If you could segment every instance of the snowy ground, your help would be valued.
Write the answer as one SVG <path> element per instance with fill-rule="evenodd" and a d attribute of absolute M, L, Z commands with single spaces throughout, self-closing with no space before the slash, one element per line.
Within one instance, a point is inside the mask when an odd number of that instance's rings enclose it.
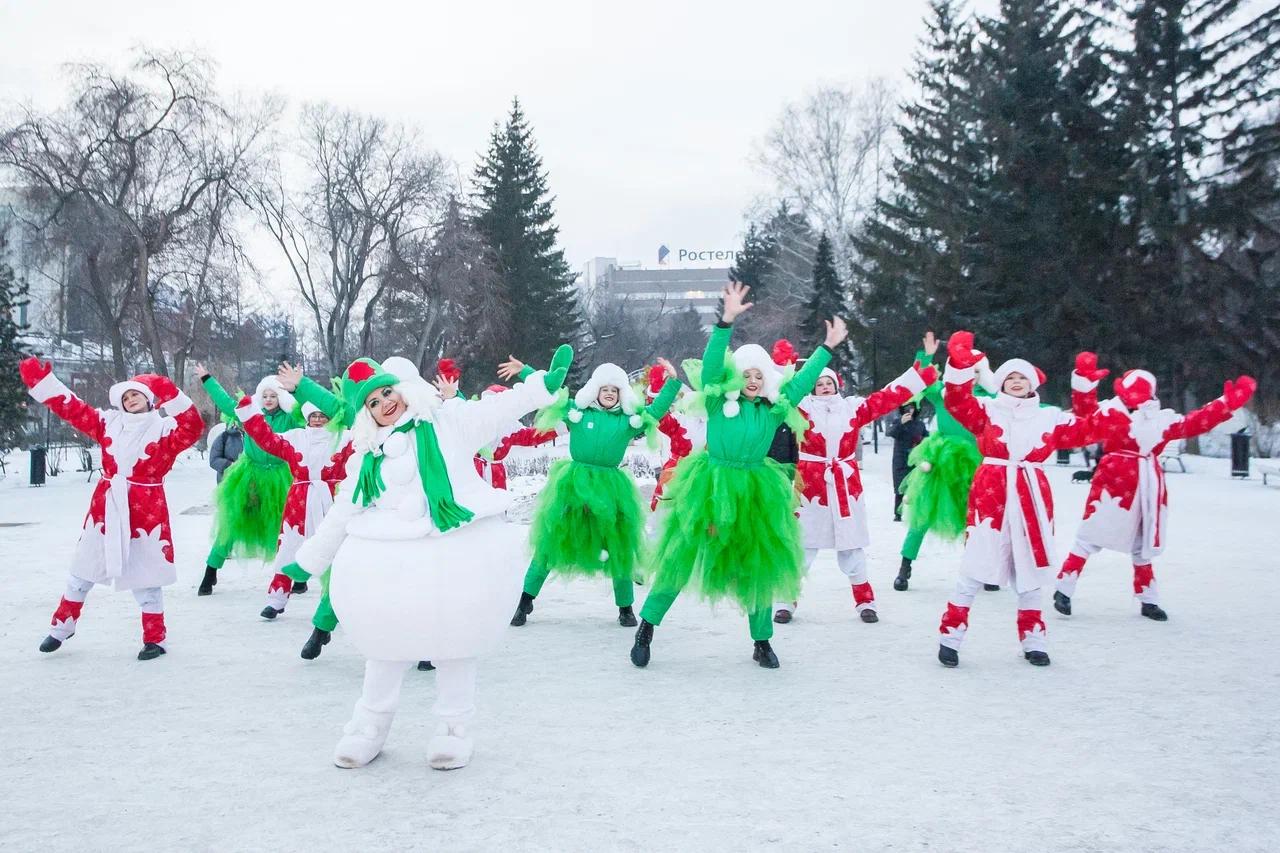
<path fill-rule="evenodd" d="M 626 659 L 633 632 L 617 627 L 607 586 L 549 584 L 526 628 L 510 630 L 502 656 L 484 664 L 474 764 L 447 775 L 425 767 L 434 676 L 412 671 L 385 754 L 363 771 L 338 771 L 329 756 L 359 689 L 362 661 L 339 632 L 317 662 L 298 658 L 316 595 L 301 596 L 275 624 L 258 619 L 269 572 L 257 565 L 227 566 L 214 597 L 196 598 L 210 518 L 186 511 L 206 503 L 213 477 L 198 458 L 184 464 L 169 481 L 181 581 L 167 590 L 170 654 L 154 662 L 138 663 L 139 625 L 132 596 L 97 590 L 89 599 L 78 635 L 54 655 L 36 652 L 59 594 L 90 488 L 82 474 L 65 473 L 40 490 L 23 487 L 25 465 L 0 482 L 0 674 L 0 728 L 10 751 L 0 773 L 0 849 L 343 850 L 652 850 L 835 849 L 981 851 L 1276 850 L 1280 793 L 1280 665 L 1273 647 L 1280 545 L 1280 490 L 1228 479 L 1226 459 L 1192 459 L 1190 475 L 1171 475 L 1174 542 L 1156 569 L 1172 621 L 1159 625 L 1138 617 L 1123 557 L 1104 553 L 1089 563 L 1070 622 L 1049 611 L 1051 668 L 1033 669 L 1017 653 L 1012 595 L 986 592 L 976 603 L 959 670 L 944 670 L 935 660 L 937 622 L 953 580 L 958 550 L 927 543 L 909 593 L 891 590 L 902 526 L 891 523 L 888 452 L 867 459 L 880 625 L 856 622 L 848 588 L 829 555 L 816 565 L 795 623 L 777 630 L 778 672 L 753 666 L 744 617 L 683 597 L 657 632 L 650 669 L 637 671 Z M 1074 532 L 1087 489 L 1067 482 L 1072 469 L 1054 469 L 1062 548 Z"/>

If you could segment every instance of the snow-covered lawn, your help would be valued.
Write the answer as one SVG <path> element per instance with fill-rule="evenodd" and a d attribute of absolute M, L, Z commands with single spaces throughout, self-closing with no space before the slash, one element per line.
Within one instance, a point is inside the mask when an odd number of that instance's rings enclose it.
<path fill-rule="evenodd" d="M 0 850 L 740 850 L 756 848 L 969 851 L 1275 850 L 1280 843 L 1280 658 L 1275 649 L 1280 551 L 1280 490 L 1228 479 L 1228 460 L 1192 458 L 1188 475 L 1170 475 L 1174 520 L 1170 550 L 1155 564 L 1170 622 L 1161 625 L 1138 617 L 1125 558 L 1106 552 L 1090 562 L 1076 595 L 1076 617 L 1064 621 L 1045 604 L 1053 666 L 1035 670 L 1018 653 L 1011 593 L 984 593 L 974 608 L 958 671 L 936 663 L 936 624 L 952 586 L 959 550 L 927 542 L 908 593 L 892 591 L 902 527 L 891 522 L 887 447 L 866 462 L 874 542 L 871 566 L 882 622 L 858 623 L 847 585 L 828 554 L 815 567 L 795 622 L 777 630 L 778 672 L 754 666 L 744 616 L 683 597 L 656 633 L 651 667 L 637 671 L 626 659 L 633 632 L 618 626 L 607 585 L 549 583 L 525 629 L 511 629 L 501 655 L 482 664 L 476 757 L 466 770 L 440 774 L 425 766 L 434 675 L 413 671 L 384 755 L 362 771 L 333 768 L 330 754 L 359 689 L 363 661 L 339 633 L 316 662 L 298 657 L 317 594 L 301 595 L 274 624 L 258 618 L 270 572 L 260 565 L 228 565 L 212 598 L 196 598 L 211 517 L 185 511 L 206 504 L 214 479 L 198 457 L 183 463 L 170 479 L 180 582 L 167 590 L 168 656 L 139 663 L 140 623 L 131 595 L 92 592 L 76 637 L 51 656 L 36 652 L 59 594 L 90 491 L 83 474 L 65 473 L 41 489 L 25 488 L 25 459 L 0 484 L 0 731 L 9 751 L 0 770 Z M 1060 551 L 1070 544 L 1087 489 L 1054 467 Z"/>

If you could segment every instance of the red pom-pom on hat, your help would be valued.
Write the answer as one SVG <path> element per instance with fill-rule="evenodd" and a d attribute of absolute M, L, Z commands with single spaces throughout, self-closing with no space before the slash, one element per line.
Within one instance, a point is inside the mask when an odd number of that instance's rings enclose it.
<path fill-rule="evenodd" d="M 655 394 L 660 391 L 665 382 L 666 376 L 665 369 L 660 364 L 655 364 L 650 367 L 647 375 L 648 389 L 650 393 Z"/>
<path fill-rule="evenodd" d="M 364 359 L 358 359 L 350 364 L 345 372 L 347 377 L 354 382 L 362 382 L 374 375 L 375 369 Z"/>
<path fill-rule="evenodd" d="M 774 343 L 771 355 L 773 362 L 780 366 L 786 366 L 795 364 L 798 360 L 798 354 L 794 347 L 788 339 L 779 339 Z"/>
<path fill-rule="evenodd" d="M 460 380 L 462 373 L 453 358 L 440 358 L 437 364 L 437 373 L 443 377 L 446 381 L 455 382 Z"/>

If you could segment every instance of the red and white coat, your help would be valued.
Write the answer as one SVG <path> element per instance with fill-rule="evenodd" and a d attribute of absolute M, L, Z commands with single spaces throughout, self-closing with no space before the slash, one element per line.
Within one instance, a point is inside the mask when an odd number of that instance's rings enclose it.
<path fill-rule="evenodd" d="M 286 498 L 274 567 L 278 571 L 294 562 L 298 549 L 315 531 L 331 507 L 338 484 L 344 479 L 346 464 L 352 452 L 351 441 L 347 435 L 338 436 L 327 427 L 301 427 L 278 433 L 272 431 L 257 404 L 246 398 L 236 410 L 236 415 L 246 431 L 263 450 L 287 462 L 294 478 Z"/>
<path fill-rule="evenodd" d="M 49 410 L 100 445 L 103 475 L 94 490 L 70 571 L 73 576 L 98 584 L 111 584 L 120 591 L 166 586 L 176 581 L 172 533 L 163 481 L 182 451 L 194 445 L 205 424 L 189 398 L 166 380 L 155 377 L 171 390 L 169 398 L 159 403 L 165 414 L 155 409 L 140 413 L 128 413 L 118 409 L 98 409 L 83 401 L 50 372 L 29 387 L 29 394 Z"/>
<path fill-rule="evenodd" d="M 1232 411 L 1224 398 L 1218 398 L 1186 415 L 1159 406 L 1158 400 L 1150 399 L 1130 411 L 1118 397 L 1099 405 L 1094 393 L 1076 397 L 1072 405 L 1078 415 L 1089 416 L 1101 411 L 1105 431 L 1101 437 L 1104 454 L 1095 471 L 1077 539 L 1100 547 L 1132 554 L 1146 564 L 1163 551 L 1167 539 L 1168 499 L 1164 473 L 1158 458 L 1170 442 L 1205 433 L 1230 419 Z"/>
<path fill-rule="evenodd" d="M 553 440 L 557 436 L 555 431 L 539 431 L 532 427 L 521 426 L 507 433 L 490 447 L 492 459 L 478 453 L 473 459 L 477 472 L 485 483 L 494 488 L 506 490 L 508 481 L 505 460 L 514 447 L 534 447 Z"/>
<path fill-rule="evenodd" d="M 944 375 L 944 403 L 949 413 L 976 437 L 983 460 L 975 474 L 969 497 L 966 544 L 960 574 L 984 583 L 1005 585 L 1012 579 L 1019 594 L 1041 588 L 1055 563 L 1053 501 L 1050 485 L 1041 464 L 1056 450 L 1093 444 L 1100 437 L 1099 414 L 1082 418 L 1053 407 L 1042 407 L 1038 395 L 1018 399 L 1002 393 L 993 398 L 974 397 L 975 368 L 959 368 L 949 363 Z M 1073 390 L 1079 384 L 1097 386 L 1079 375 L 1073 377 Z"/>
<path fill-rule="evenodd" d="M 842 551 L 867 547 L 870 541 L 860 471 L 856 456 L 861 428 L 892 411 L 925 389 L 925 381 L 913 367 L 867 398 L 857 397 L 807 395 L 798 407 L 810 424 L 800 439 L 797 480 L 801 495 L 797 516 L 802 528 L 804 547 Z"/>

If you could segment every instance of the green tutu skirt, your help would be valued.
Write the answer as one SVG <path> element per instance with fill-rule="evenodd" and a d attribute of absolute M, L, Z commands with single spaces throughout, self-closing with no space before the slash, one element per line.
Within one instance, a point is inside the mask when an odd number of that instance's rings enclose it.
<path fill-rule="evenodd" d="M 974 475 L 981 462 L 981 455 L 973 441 L 936 433 L 929 436 L 911 451 L 908 462 L 914 467 L 902 483 L 901 492 L 904 496 L 904 517 L 912 530 L 923 529 L 943 539 L 956 540 L 964 536 L 967 526 L 967 510 L 969 494 Z M 919 467 L 927 461 L 931 469 L 926 472 Z"/>
<path fill-rule="evenodd" d="M 682 460 L 665 492 L 670 501 L 654 556 L 654 590 L 680 589 L 692 581 L 701 596 L 712 602 L 728 598 L 737 601 L 748 613 L 771 608 L 775 601 L 797 599 L 804 569 L 800 527 L 794 513 L 798 499 L 783 466 L 768 457 L 759 465 L 741 466 L 714 460 L 706 450 Z"/>
<path fill-rule="evenodd" d="M 632 578 L 637 569 L 643 566 L 642 557 L 645 510 L 638 490 L 629 472 L 616 468 L 608 468 L 562 459 L 553 464 L 533 518 L 530 539 L 535 564 L 547 570 L 569 575 Z"/>
<path fill-rule="evenodd" d="M 226 472 L 214 493 L 215 514 L 213 527 L 214 549 L 235 557 L 269 560 L 276 554 L 285 501 L 294 477 L 286 463 L 265 465 L 253 462 L 243 454 Z"/>

